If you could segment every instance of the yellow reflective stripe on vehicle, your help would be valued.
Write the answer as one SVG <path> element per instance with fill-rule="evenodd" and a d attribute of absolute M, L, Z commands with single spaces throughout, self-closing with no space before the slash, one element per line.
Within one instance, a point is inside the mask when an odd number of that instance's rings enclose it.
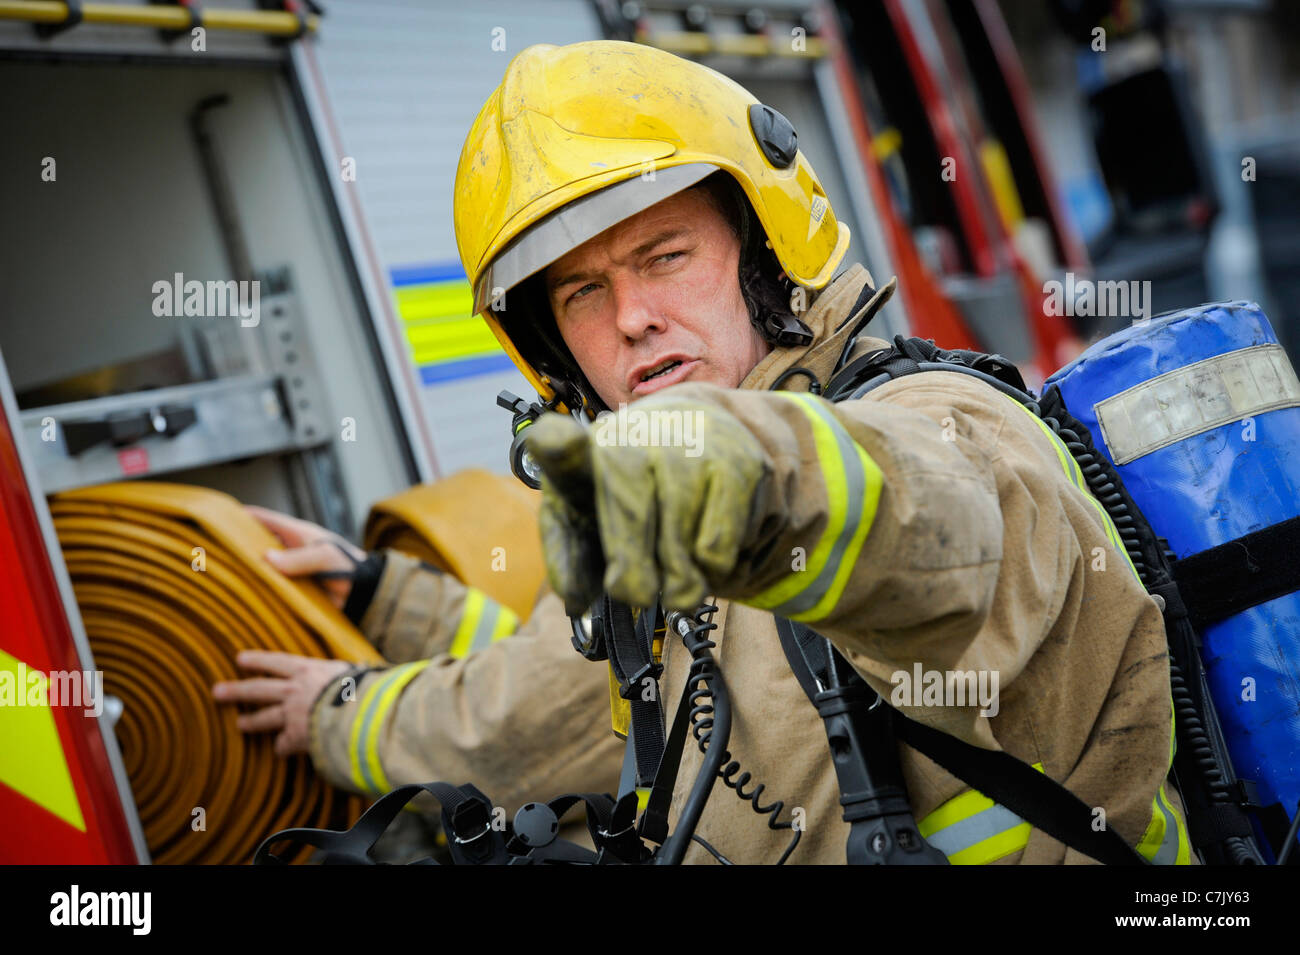
<path fill-rule="evenodd" d="M 0 727 L 0 782 L 41 806 L 81 832 L 86 832 L 86 825 L 64 753 L 49 699 L 49 679 L 44 672 L 28 666 L 21 660 L 0 649 Z M 74 711 L 78 719 L 83 718 L 82 707 Z"/>
<path fill-rule="evenodd" d="M 467 591 L 464 607 L 459 624 L 448 651 L 451 656 L 458 659 L 485 648 L 497 640 L 518 630 L 519 617 L 511 610 L 495 602 L 479 589 L 470 587 Z"/>
<path fill-rule="evenodd" d="M 1097 512 L 1102 521 L 1104 531 L 1109 542 L 1123 557 L 1136 578 L 1140 580 L 1140 576 L 1136 570 L 1128 554 L 1118 530 L 1102 504 L 1092 493 L 1077 462 L 1062 440 L 1048 424 L 1021 403 L 1010 396 L 1004 396 L 1033 420 L 1049 439 L 1067 477 L 1084 495 Z"/>
<path fill-rule="evenodd" d="M 807 394 L 778 392 L 781 396 L 798 403 L 810 422 L 818 461 L 827 492 L 827 524 L 804 569 L 795 571 L 747 603 L 797 621 L 817 621 L 828 615 L 838 602 L 851 574 L 864 541 L 874 521 L 883 483 L 883 473 L 863 448 L 854 441 L 820 398 Z"/>
<path fill-rule="evenodd" d="M 952 865 L 980 865 L 996 861 L 1024 848 L 1027 843 L 1032 826 L 1021 817 L 972 788 L 952 798 L 931 812 L 918 823 L 919 832 L 932 846 L 945 853 Z M 1032 767 L 1040 772 L 1044 771 L 1041 763 L 1035 763 Z"/>
<path fill-rule="evenodd" d="M 391 789 L 380 763 L 377 745 L 380 729 L 401 690 L 431 662 L 426 660 L 398 665 L 383 673 L 367 690 L 360 703 L 359 714 L 352 724 L 349 746 L 349 751 L 353 782 L 364 791 L 379 794 Z"/>

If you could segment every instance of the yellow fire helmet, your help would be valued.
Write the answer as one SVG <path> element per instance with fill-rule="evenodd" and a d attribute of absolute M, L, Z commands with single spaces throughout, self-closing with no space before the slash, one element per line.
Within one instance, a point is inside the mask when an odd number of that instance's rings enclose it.
<path fill-rule="evenodd" d="M 454 219 L 459 253 L 474 293 L 474 308 L 543 399 L 582 399 L 564 389 L 565 368 L 577 367 L 555 333 L 551 313 L 510 292 L 562 256 L 617 223 L 721 171 L 730 175 L 746 197 L 782 270 L 791 281 L 812 290 L 825 287 L 848 249 L 849 229 L 834 216 L 821 183 L 798 146 L 792 124 L 731 80 L 708 67 L 645 45 L 617 41 L 591 41 L 562 46 L 533 45 L 511 60 L 503 80 L 481 109 L 464 143 L 455 178 Z"/>

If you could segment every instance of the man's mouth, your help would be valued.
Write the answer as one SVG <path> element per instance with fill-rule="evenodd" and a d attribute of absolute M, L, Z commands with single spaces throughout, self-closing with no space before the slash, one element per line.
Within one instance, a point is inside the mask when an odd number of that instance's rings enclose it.
<path fill-rule="evenodd" d="M 662 363 L 654 369 L 642 376 L 642 381 L 647 381 L 667 373 L 682 363 L 680 360 L 673 359 Z"/>
<path fill-rule="evenodd" d="M 655 365 L 642 370 L 635 378 L 631 388 L 632 392 L 637 395 L 643 395 L 678 382 L 685 378 L 699 361 L 683 357 L 666 358 Z"/>

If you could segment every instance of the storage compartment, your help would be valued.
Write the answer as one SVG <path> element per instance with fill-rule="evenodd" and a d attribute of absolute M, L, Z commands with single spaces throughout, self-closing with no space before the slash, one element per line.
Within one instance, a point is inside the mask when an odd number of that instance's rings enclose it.
<path fill-rule="evenodd" d="M 239 65 L 144 63 L 105 58 L 101 61 L 0 60 L 0 84 L 6 91 L 6 136 L 0 146 L 0 207 L 6 212 L 0 247 L 5 274 L 0 289 L 0 348 L 19 401 L 25 441 L 45 493 L 139 475 L 199 483 L 229 492 L 246 502 L 292 511 L 351 535 L 371 503 L 417 480 L 370 323 L 354 287 L 352 265 L 327 199 L 331 192 L 280 61 Z"/>

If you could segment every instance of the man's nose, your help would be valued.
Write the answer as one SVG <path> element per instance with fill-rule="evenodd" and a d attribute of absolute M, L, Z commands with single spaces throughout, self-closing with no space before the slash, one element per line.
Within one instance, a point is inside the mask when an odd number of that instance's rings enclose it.
<path fill-rule="evenodd" d="M 667 324 L 660 304 L 652 293 L 644 284 L 633 279 L 626 279 L 614 284 L 615 325 L 627 340 L 638 341 L 651 331 L 663 331 Z"/>

